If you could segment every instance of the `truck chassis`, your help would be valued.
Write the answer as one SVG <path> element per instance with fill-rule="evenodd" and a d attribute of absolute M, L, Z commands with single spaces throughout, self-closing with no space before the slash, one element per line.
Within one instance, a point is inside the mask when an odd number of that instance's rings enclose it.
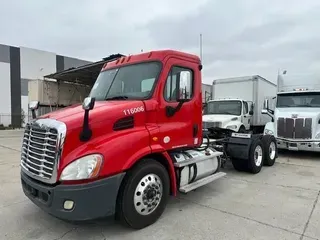
<path fill-rule="evenodd" d="M 255 174 L 260 172 L 263 165 L 268 166 L 273 166 L 278 155 L 277 143 L 275 137 L 271 135 L 236 133 L 231 130 L 215 127 L 209 129 L 208 128 L 209 132 L 206 136 L 204 144 L 207 144 L 214 149 L 223 153 L 221 157 L 221 166 L 223 169 L 227 161 L 231 161 L 234 168 L 239 171 L 244 171 L 249 172 Z"/>

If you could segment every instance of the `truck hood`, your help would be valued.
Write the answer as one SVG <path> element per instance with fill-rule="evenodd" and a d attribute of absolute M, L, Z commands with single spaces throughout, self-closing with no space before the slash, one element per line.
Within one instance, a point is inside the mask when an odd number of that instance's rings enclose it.
<path fill-rule="evenodd" d="M 275 110 L 275 114 L 276 118 L 283 117 L 285 117 L 290 118 L 294 116 L 291 115 L 295 115 L 294 117 L 301 118 L 309 117 L 310 118 L 320 117 L 319 111 L 320 113 L 320 108 L 303 108 L 299 107 L 301 108 L 278 108 Z"/>
<path fill-rule="evenodd" d="M 89 125 L 96 122 L 107 121 L 112 119 L 116 120 L 119 118 L 126 116 L 124 111 L 132 108 L 144 106 L 143 101 L 125 101 L 118 100 L 114 101 L 96 101 L 93 109 L 89 113 Z M 55 111 L 51 112 L 47 114 L 41 116 L 40 118 L 48 118 L 57 120 L 63 122 L 67 125 L 68 129 L 76 128 L 82 126 L 83 123 L 84 111 L 81 104 L 77 104 Z"/>
<path fill-rule="evenodd" d="M 235 115 L 226 115 L 214 114 L 211 114 L 207 115 L 203 115 L 202 117 L 202 121 L 205 122 L 228 122 L 235 118 L 239 119 L 239 117 Z"/>

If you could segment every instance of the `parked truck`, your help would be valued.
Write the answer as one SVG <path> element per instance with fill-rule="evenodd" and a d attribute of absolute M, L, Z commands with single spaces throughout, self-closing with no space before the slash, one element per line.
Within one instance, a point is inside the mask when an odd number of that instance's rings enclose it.
<path fill-rule="evenodd" d="M 242 133 L 250 131 L 257 133 L 263 133 L 264 127 L 269 120 L 270 119 L 261 113 L 265 98 L 272 97 L 276 94 L 277 90 L 276 84 L 273 83 L 258 75 L 250 76 L 213 80 L 212 95 L 213 100 L 208 101 L 204 109 L 203 120 L 203 127 L 205 132 L 210 127 L 218 127 L 232 130 L 233 131 Z"/>
<path fill-rule="evenodd" d="M 22 142 L 21 165 L 21 181 L 24 193 L 30 200 L 45 211 L 59 218 L 69 220 L 87 220 L 113 215 L 122 223 L 136 229 L 143 228 L 155 222 L 163 213 L 170 195 L 176 196 L 177 192 L 187 193 L 226 175 L 221 170 L 222 159 L 231 159 L 237 169 L 255 174 L 261 170 L 262 165 L 272 166 L 276 158 L 276 150 L 270 148 L 275 139 L 269 135 L 257 135 L 220 132 L 216 139 L 203 138 L 202 125 L 201 63 L 199 57 L 186 53 L 170 50 L 161 50 L 123 57 L 104 65 L 88 97 L 84 99 L 83 104 L 77 104 L 37 117 L 35 112 L 40 102 L 30 102 L 33 118 L 26 126 Z"/>
<path fill-rule="evenodd" d="M 278 79 L 278 91 L 276 96 L 270 101 L 270 99 L 265 99 L 264 109 L 262 111 L 263 114 L 269 115 L 271 120 L 265 125 L 264 134 L 274 135 L 277 140 L 277 147 L 280 149 L 285 149 L 295 151 L 309 151 L 320 152 L 320 79 L 313 76 L 306 76 L 302 77 L 296 76 L 288 76 L 284 74 L 279 74 Z M 276 100 L 275 108 L 270 105 Z"/>

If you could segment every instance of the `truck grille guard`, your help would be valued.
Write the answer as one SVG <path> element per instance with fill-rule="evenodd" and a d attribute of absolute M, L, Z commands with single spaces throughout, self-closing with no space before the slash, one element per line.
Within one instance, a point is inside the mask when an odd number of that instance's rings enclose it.
<path fill-rule="evenodd" d="M 22 143 L 21 154 L 21 161 L 20 163 L 22 171 L 31 177 L 42 182 L 52 184 L 57 181 L 57 172 L 62 152 L 67 130 L 66 125 L 62 122 L 52 119 L 38 119 L 26 124 Z"/>

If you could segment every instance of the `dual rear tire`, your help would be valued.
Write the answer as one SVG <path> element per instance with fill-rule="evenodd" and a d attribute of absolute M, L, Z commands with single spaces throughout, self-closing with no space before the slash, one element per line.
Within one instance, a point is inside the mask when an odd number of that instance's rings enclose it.
<path fill-rule="evenodd" d="M 249 159 L 242 159 L 232 158 L 231 160 L 234 168 L 238 171 L 244 171 L 249 172 L 255 174 L 259 173 L 261 170 L 263 165 L 268 166 L 273 166 L 277 157 L 277 146 L 275 137 L 271 135 L 265 135 L 261 138 L 255 138 L 252 142 L 249 151 Z"/>

